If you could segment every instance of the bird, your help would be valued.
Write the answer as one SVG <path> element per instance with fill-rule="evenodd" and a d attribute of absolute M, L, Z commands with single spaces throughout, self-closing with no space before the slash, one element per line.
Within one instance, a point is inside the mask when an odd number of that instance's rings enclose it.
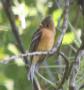
<path fill-rule="evenodd" d="M 52 17 L 53 16 L 48 15 L 50 16 L 45 17 L 40 24 L 37 30 L 33 35 L 32 40 L 31 42 L 29 51 L 31 52 L 42 51 L 49 51 L 53 48 L 55 39 L 55 35 L 56 33 L 54 21 Z M 28 75 L 28 79 L 33 81 L 33 80 L 35 76 L 36 71 L 38 71 L 41 63 L 46 59 L 44 58 L 48 55 L 33 55 L 35 56 L 31 56 L 30 58 L 31 66 L 30 64 L 30 69 Z"/>

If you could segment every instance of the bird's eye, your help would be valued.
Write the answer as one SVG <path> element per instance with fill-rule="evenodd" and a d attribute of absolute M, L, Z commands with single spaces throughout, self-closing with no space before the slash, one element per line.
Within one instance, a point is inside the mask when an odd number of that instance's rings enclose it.
<path fill-rule="evenodd" d="M 49 27 L 48 23 L 46 26 Z"/>

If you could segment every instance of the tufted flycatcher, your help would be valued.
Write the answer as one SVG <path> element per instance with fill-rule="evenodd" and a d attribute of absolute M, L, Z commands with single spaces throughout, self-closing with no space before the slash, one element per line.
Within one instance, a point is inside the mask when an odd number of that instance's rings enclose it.
<path fill-rule="evenodd" d="M 48 16 L 45 18 L 44 19 L 39 26 L 39 27 L 35 33 L 34 34 L 32 38 L 32 41 L 30 47 L 30 52 L 41 51 L 48 51 L 52 49 L 53 48 L 56 31 L 55 33 L 55 27 L 54 22 L 51 16 Z M 44 58 L 45 60 L 46 55 L 35 55 L 30 57 L 31 64 L 30 69 L 28 74 L 28 78 L 29 80 L 33 80 L 34 76 L 36 71 L 38 71 L 39 66 L 42 61 L 43 63 Z"/>

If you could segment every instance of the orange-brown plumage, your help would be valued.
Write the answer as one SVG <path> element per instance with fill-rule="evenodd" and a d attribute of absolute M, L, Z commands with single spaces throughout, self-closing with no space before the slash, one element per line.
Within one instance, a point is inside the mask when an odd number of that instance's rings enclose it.
<path fill-rule="evenodd" d="M 51 50 L 54 44 L 55 32 L 55 28 L 54 23 L 51 16 L 49 16 L 45 18 L 41 23 L 41 24 L 38 29 L 35 33 L 32 39 L 32 42 L 30 48 L 30 52 L 39 51 L 47 51 Z M 44 59 L 46 56 L 47 55 L 42 55 L 36 56 L 37 55 L 31 57 L 31 65 L 28 78 L 32 80 L 33 80 L 34 74 L 36 70 L 38 67 L 39 63 L 41 63 Z"/>

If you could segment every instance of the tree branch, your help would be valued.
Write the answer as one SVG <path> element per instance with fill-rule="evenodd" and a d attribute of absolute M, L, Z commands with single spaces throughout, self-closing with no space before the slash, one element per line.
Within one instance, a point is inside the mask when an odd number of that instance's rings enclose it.
<path fill-rule="evenodd" d="M 79 48 L 75 57 L 75 61 L 73 63 L 71 67 L 71 71 L 69 83 L 69 90 L 79 90 L 81 88 L 77 88 L 76 81 L 77 74 L 79 70 L 80 66 L 80 61 L 82 56 L 84 56 L 84 28 L 83 26 L 81 37 L 81 41 L 82 41 L 80 48 Z M 82 7 L 83 11 L 82 9 L 83 18 L 84 20 L 84 0 L 78 0 L 79 2 L 82 6 Z M 83 21 L 83 25 L 84 27 L 84 22 Z"/>
<path fill-rule="evenodd" d="M 76 56 L 76 58 L 74 62 L 73 61 L 73 65 L 71 71 L 69 83 L 69 90 L 78 90 L 76 83 L 76 80 L 77 74 L 79 70 L 81 57 L 84 56 L 84 50 L 79 50 Z"/>

